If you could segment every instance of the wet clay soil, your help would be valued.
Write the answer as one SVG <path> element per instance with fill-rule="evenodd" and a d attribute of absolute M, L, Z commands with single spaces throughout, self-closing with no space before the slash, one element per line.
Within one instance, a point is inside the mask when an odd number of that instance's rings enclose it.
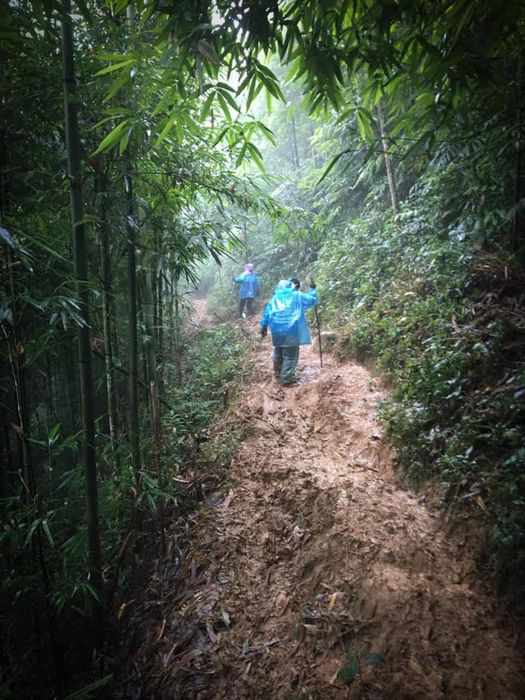
<path fill-rule="evenodd" d="M 152 580 L 134 631 L 138 641 L 130 672 L 117 697 L 224 699 L 264 698 L 280 700 L 360 698 L 375 699 L 511 700 L 525 697 L 521 627 L 476 572 L 477 537 L 462 524 L 453 527 L 440 511 L 398 486 L 374 411 L 383 394 L 368 371 L 355 363 L 339 366 L 327 355 L 322 370 L 311 348 L 301 349 L 298 385 L 284 389 L 276 385 L 272 375 L 270 342 L 259 344 L 254 381 L 216 429 L 214 440 L 239 427 L 244 435 L 232 463 L 226 486 L 212 494 L 188 523 L 183 556 L 174 554 Z M 257 334 L 254 321 L 244 326 L 253 335 Z"/>

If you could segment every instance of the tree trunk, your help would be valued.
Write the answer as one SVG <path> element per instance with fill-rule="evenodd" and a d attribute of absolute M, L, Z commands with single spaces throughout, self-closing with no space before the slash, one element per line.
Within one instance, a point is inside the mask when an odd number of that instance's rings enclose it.
<path fill-rule="evenodd" d="M 89 315 L 89 297 L 87 283 L 87 250 L 84 223 L 81 172 L 81 148 L 78 124 L 73 48 L 73 38 L 70 0 L 62 0 L 63 15 L 61 20 L 62 40 L 62 58 L 64 85 L 64 103 L 66 142 L 70 188 L 74 268 L 77 295 L 85 325 L 77 327 L 77 336 L 80 371 L 80 386 L 82 430 L 83 461 L 86 485 L 87 519 L 90 574 L 90 582 L 98 596 L 102 596 L 101 556 L 100 545 L 95 444 L 94 399 L 91 365 L 91 357 Z M 99 647 L 103 636 L 103 607 L 93 600 L 94 645 Z"/>
<path fill-rule="evenodd" d="M 179 278 L 175 277 L 173 288 L 174 290 L 174 328 L 175 332 L 174 339 L 174 357 L 176 369 L 177 383 L 180 388 L 182 385 L 182 359 L 181 336 L 181 329 L 180 308 L 178 288 Z"/>
<path fill-rule="evenodd" d="M 156 321 L 158 326 L 157 339 L 157 346 L 158 374 L 159 392 L 163 393 L 163 386 L 165 359 L 165 354 L 164 345 L 165 341 L 164 324 L 164 317 L 165 313 L 164 309 L 165 279 L 161 269 L 157 278 L 157 307 L 158 315 Z"/>
<path fill-rule="evenodd" d="M 156 344 L 157 354 L 157 383 L 159 396 L 164 393 L 165 348 L 165 338 L 164 321 L 165 317 L 166 283 L 164 268 L 163 231 L 159 226 L 156 236 L 156 251 L 157 255 L 156 272 L 156 283 L 157 315 L 155 319 L 155 324 L 157 332 L 156 336 L 157 340 Z"/>
<path fill-rule="evenodd" d="M 291 120 L 292 146 L 293 164 L 296 169 L 300 168 L 300 163 L 298 147 L 296 131 L 295 119 L 292 115 Z"/>
<path fill-rule="evenodd" d="M 398 209 L 397 196 L 395 186 L 394 174 L 391 159 L 388 150 L 388 136 L 386 131 L 384 113 L 381 103 L 379 103 L 377 107 L 377 112 L 379 120 L 381 138 L 388 184 L 391 202 L 395 223 L 398 224 Z"/>
<path fill-rule="evenodd" d="M 36 491 L 36 486 L 29 440 L 30 436 L 29 411 L 26 388 L 25 357 L 25 347 L 23 339 L 19 337 L 18 328 L 15 285 L 12 270 L 12 257 L 8 251 L 9 282 L 13 320 L 12 347 L 11 349 L 11 339 L 2 325 L 2 329 L 6 343 L 8 356 L 13 380 L 17 421 L 16 431 L 18 442 L 18 470 L 21 477 L 25 496 L 28 503 L 34 504 Z"/>
<path fill-rule="evenodd" d="M 244 258 L 244 262 L 245 264 L 251 261 L 249 256 L 250 254 L 248 246 L 248 238 L 246 218 L 244 216 L 243 218 L 243 236 Z"/>
<path fill-rule="evenodd" d="M 166 310 L 168 330 L 168 336 L 167 349 L 170 362 L 175 360 L 175 331 L 174 308 L 174 289 L 173 276 L 171 270 L 168 270 L 166 274 L 166 285 L 167 297 Z"/>
<path fill-rule="evenodd" d="M 107 399 L 108 422 L 111 448 L 115 466 L 118 466 L 118 460 L 116 426 L 116 407 L 115 386 L 113 372 L 113 359 L 111 329 L 111 302 L 110 298 L 111 280 L 111 267 L 109 245 L 108 227 L 106 211 L 107 181 L 100 167 L 97 166 L 95 176 L 95 191 L 99 199 L 99 227 L 100 265 L 100 273 L 102 296 L 102 316 L 104 351 L 104 359 Z"/>
<path fill-rule="evenodd" d="M 523 127 L 522 118 L 523 72 L 523 54 L 518 57 L 517 70 L 517 101 L 516 118 L 517 130 L 516 147 L 515 188 L 515 210 L 511 238 L 511 249 L 516 252 L 522 244 L 524 235 L 525 225 L 525 207 L 519 205 L 525 194 L 525 151 L 522 133 Z"/>
<path fill-rule="evenodd" d="M 74 339 L 67 337 L 64 344 L 60 350 L 61 358 L 63 363 L 65 375 L 65 380 L 62 384 L 61 395 L 67 408 L 68 428 L 70 432 L 77 432 L 80 427 L 77 408 L 80 398 L 78 393 L 79 387 L 79 377 L 78 358 L 74 346 Z"/>
<path fill-rule="evenodd" d="M 138 390 L 138 362 L 137 307 L 137 281 L 135 235 L 135 227 L 132 182 L 128 169 L 125 179 L 128 249 L 127 253 L 128 263 L 128 305 L 129 327 L 129 372 L 128 391 L 130 438 L 132 465 L 136 481 L 139 482 L 140 460 Z"/>
<path fill-rule="evenodd" d="M 164 289 L 164 283 L 162 259 L 162 242 L 160 232 L 159 234 L 157 254 L 158 263 L 156 267 L 157 271 L 156 278 L 157 282 L 155 287 L 156 291 L 156 316 L 155 320 L 157 344 L 157 353 L 162 357 L 164 353 L 163 349 L 164 345 L 164 297 L 163 293 Z"/>
<path fill-rule="evenodd" d="M 161 462 L 162 441 L 161 434 L 161 420 L 159 394 L 157 375 L 157 359 L 155 350 L 154 317 L 153 273 L 150 265 L 147 266 L 144 276 L 144 318 L 147 340 L 146 351 L 149 385 L 149 395 L 154 439 L 156 472 L 158 487 L 162 490 L 163 486 Z M 162 499 L 159 497 L 158 510 L 158 519 L 162 551 L 165 551 L 164 526 L 164 509 Z"/>
<path fill-rule="evenodd" d="M 0 467 L 1 471 L 0 476 L 0 499 L 4 499 L 11 494 L 11 474 L 13 470 L 11 447 L 9 429 L 8 424 L 3 424 L 2 429 L 3 440 L 5 459 L 0 459 Z"/>

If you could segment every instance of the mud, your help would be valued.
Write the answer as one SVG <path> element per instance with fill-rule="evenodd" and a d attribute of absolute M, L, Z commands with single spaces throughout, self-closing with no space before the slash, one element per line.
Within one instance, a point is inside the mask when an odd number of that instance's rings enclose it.
<path fill-rule="evenodd" d="M 399 486 L 375 411 L 384 394 L 366 368 L 353 364 L 339 366 L 326 354 L 323 369 L 310 349 L 301 349 L 298 385 L 284 389 L 275 384 L 271 370 L 271 348 L 268 339 L 259 346 L 253 383 L 215 431 L 215 440 L 235 427 L 244 431 L 225 486 L 210 494 L 205 504 L 187 524 L 185 552 L 160 571 L 162 580 L 153 581 L 146 603 L 152 611 L 133 659 L 133 676 L 117 697 L 216 699 L 384 699 L 511 700 L 525 697 L 522 630 L 476 569 L 480 539 L 476 529 L 467 522 L 452 528 L 441 510 Z M 256 335 L 255 321 L 244 325 Z"/>

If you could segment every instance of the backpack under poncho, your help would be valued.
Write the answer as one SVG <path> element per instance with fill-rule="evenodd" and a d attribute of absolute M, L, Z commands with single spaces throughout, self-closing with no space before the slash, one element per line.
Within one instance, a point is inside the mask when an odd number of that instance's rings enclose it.
<path fill-rule="evenodd" d="M 261 328 L 269 327 L 272 335 L 272 342 L 275 347 L 288 347 L 311 344 L 311 339 L 307 321 L 305 317 L 305 311 L 317 304 L 317 293 L 315 288 L 311 288 L 308 292 L 301 292 L 296 290 L 291 280 L 282 280 L 277 285 L 273 296 L 266 306 L 260 322 Z"/>

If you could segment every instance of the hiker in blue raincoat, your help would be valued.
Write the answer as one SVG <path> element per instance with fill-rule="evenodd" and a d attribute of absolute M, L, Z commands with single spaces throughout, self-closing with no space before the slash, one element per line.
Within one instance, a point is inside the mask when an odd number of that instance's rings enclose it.
<path fill-rule="evenodd" d="M 305 311 L 317 304 L 317 291 L 313 281 L 308 292 L 300 292 L 300 282 L 296 277 L 278 282 L 273 296 L 266 306 L 260 324 L 262 338 L 266 337 L 269 325 L 274 349 L 273 355 L 274 369 L 275 376 L 284 387 L 295 383 L 295 372 L 298 362 L 300 345 L 311 344 L 310 333 L 305 315 Z"/>
<path fill-rule="evenodd" d="M 253 314 L 253 300 L 259 295 L 259 284 L 258 279 L 255 273 L 253 264 L 247 263 L 244 268 L 244 272 L 240 275 L 234 278 L 234 282 L 240 285 L 239 296 L 239 311 L 240 317 L 243 317 L 245 306 L 248 317 Z"/>

